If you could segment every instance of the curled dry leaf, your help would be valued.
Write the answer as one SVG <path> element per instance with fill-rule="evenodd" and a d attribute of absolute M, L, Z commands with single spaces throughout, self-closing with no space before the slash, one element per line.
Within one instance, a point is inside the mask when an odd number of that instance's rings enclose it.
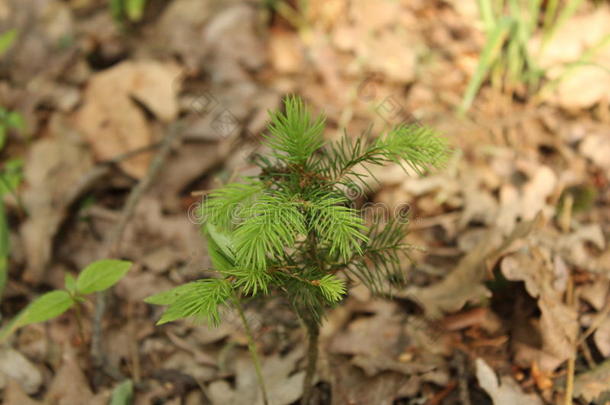
<path fill-rule="evenodd" d="M 82 108 L 77 112 L 75 117 L 77 125 L 91 145 L 98 159 L 103 160 L 110 159 L 126 152 L 152 144 L 153 137 L 144 112 L 134 100 L 142 104 L 163 122 L 169 122 L 177 116 L 178 108 L 176 94 L 179 90 L 181 79 L 180 69 L 175 66 L 154 61 L 128 61 L 96 74 L 90 80 L 85 93 L 85 102 Z M 137 178 L 143 177 L 147 170 L 152 156 L 150 153 L 143 153 L 120 163 L 121 168 L 128 174 Z"/>
<path fill-rule="evenodd" d="M 541 351 L 557 359 L 558 363 L 567 359 L 573 354 L 578 332 L 577 311 L 563 302 L 563 293 L 565 289 L 565 284 L 561 285 L 555 282 L 558 276 L 564 277 L 553 272 L 555 268 L 540 250 L 534 246 L 533 250 L 534 254 L 519 252 L 507 257 L 502 261 L 501 268 L 503 274 L 508 280 L 517 281 L 524 281 L 528 293 L 536 299 L 541 312 L 540 323 L 540 331 L 542 338 L 542 347 Z M 524 353 L 518 353 L 517 357 L 521 363 L 530 363 L 534 361 L 540 364 L 543 371 L 547 371 L 547 364 L 551 367 L 558 365 L 543 361 L 542 357 L 527 358 Z M 527 352 L 534 355 L 538 351 Z"/>
<path fill-rule="evenodd" d="M 60 127 L 53 136 L 42 139 L 33 144 L 30 149 L 24 171 L 24 177 L 28 187 L 23 194 L 24 204 L 30 214 L 29 218 L 23 223 L 20 231 L 28 263 L 23 278 L 34 283 L 38 282 L 43 275 L 51 255 L 53 239 L 66 214 L 67 209 L 78 195 L 80 178 L 92 167 L 93 162 L 86 149 L 75 138 L 75 134 L 67 128 L 63 132 Z"/>
<path fill-rule="evenodd" d="M 607 360 L 589 371 L 580 374 L 575 377 L 574 384 L 574 398 L 582 397 L 587 401 L 594 401 L 598 396 L 607 391 L 610 391 L 610 361 Z"/>

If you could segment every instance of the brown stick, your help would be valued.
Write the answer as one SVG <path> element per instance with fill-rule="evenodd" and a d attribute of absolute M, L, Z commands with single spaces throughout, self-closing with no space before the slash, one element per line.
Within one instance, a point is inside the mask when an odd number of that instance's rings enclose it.
<path fill-rule="evenodd" d="M 110 235 L 106 251 L 104 257 L 109 258 L 118 256 L 122 238 L 125 230 L 129 221 L 132 217 L 139 202 L 145 192 L 150 186 L 156 178 L 170 153 L 172 145 L 179 139 L 182 133 L 181 126 L 178 122 L 170 126 L 167 133 L 149 167 L 147 174 L 131 191 L 123 208 L 118 222 L 113 229 Z M 94 366 L 100 368 L 105 364 L 102 347 L 102 322 L 106 307 L 106 297 L 105 292 L 100 292 L 96 294 L 96 304 L 93 319 L 93 327 L 91 347 L 91 354 Z"/>

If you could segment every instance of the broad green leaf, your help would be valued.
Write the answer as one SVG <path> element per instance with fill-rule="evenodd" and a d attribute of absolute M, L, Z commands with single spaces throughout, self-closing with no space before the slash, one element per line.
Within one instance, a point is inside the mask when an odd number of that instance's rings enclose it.
<path fill-rule="evenodd" d="M 128 261 L 106 259 L 95 262 L 87 266 L 79 275 L 76 282 L 76 288 L 78 293 L 83 294 L 88 294 L 108 289 L 120 280 L 128 271 L 132 264 Z"/>
<path fill-rule="evenodd" d="M 22 169 L 23 165 L 23 161 L 20 159 L 13 159 L 5 163 L 4 169 L 0 174 L 0 196 L 10 193 L 16 190 L 20 183 L 23 177 Z"/>
<path fill-rule="evenodd" d="M 144 10 L 146 4 L 146 0 L 125 0 L 125 11 L 129 20 L 136 22 L 141 20 Z"/>
<path fill-rule="evenodd" d="M 76 280 L 71 274 L 67 273 L 65 275 L 65 286 L 66 290 L 72 294 L 76 294 Z"/>
<path fill-rule="evenodd" d="M 128 379 L 123 382 L 114 388 L 110 401 L 110 405 L 128 405 L 132 403 L 133 393 L 133 382 Z"/>
<path fill-rule="evenodd" d="M 16 318 L 14 329 L 35 323 L 43 322 L 56 317 L 60 315 L 70 308 L 74 302 L 67 291 L 55 290 L 42 295 L 29 304 Z"/>
<path fill-rule="evenodd" d="M 124 5 L 123 2 L 125 0 L 110 0 L 110 6 L 109 4 L 111 14 L 115 20 L 119 20 L 122 18 Z"/>
<path fill-rule="evenodd" d="M 6 124 L 12 128 L 16 129 L 21 130 L 25 129 L 25 122 L 22 115 L 20 113 L 13 111 L 12 111 L 7 114 L 6 119 Z"/>
<path fill-rule="evenodd" d="M 13 29 L 10 30 L 5 32 L 1 34 L 0 35 L 0 56 L 4 54 L 11 46 L 14 42 L 16 38 L 17 34 L 17 30 Z"/>

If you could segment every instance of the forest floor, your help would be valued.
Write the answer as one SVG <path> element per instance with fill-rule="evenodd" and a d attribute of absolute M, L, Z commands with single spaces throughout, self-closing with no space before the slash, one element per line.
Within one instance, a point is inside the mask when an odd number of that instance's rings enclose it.
<path fill-rule="evenodd" d="M 143 302 L 145 297 L 209 274 L 210 263 L 198 228 L 196 212 L 202 193 L 242 174 L 254 173 L 247 157 L 259 150 L 268 110 L 278 108 L 284 94 L 298 94 L 327 116 L 329 141 L 343 135 L 374 136 L 400 123 L 422 122 L 447 137 L 454 151 L 446 168 L 420 177 L 393 167 L 377 171 L 372 193 L 353 197 L 393 208 L 409 206 L 413 262 L 404 262 L 407 286 L 394 289 L 392 297 L 374 297 L 361 285 L 353 286 L 343 304 L 331 310 L 321 332 L 321 356 L 316 397 L 319 404 L 508 405 L 566 404 L 566 391 L 578 405 L 610 401 L 610 133 L 610 73 L 582 65 L 540 98 L 526 97 L 521 87 L 502 91 L 485 83 L 465 117 L 456 113 L 485 42 L 475 1 L 386 1 L 310 0 L 307 12 L 274 11 L 257 1 L 149 0 L 141 22 L 119 24 L 101 0 L 0 0 L 0 32 L 15 28 L 19 35 L 0 61 L 0 105 L 23 116 L 26 130 L 10 132 L 2 153 L 3 169 L 23 174 L 17 193 L 4 195 L 10 231 L 9 277 L 0 308 L 4 324 L 35 297 L 51 289 L 63 287 L 65 273 L 72 274 L 104 256 L 131 190 L 141 181 L 152 180 L 130 217 L 114 256 L 133 261 L 134 267 L 106 298 L 106 310 L 96 326 L 94 300 L 84 303 L 84 340 L 80 338 L 74 315 L 69 312 L 50 322 L 24 327 L 0 348 L 0 389 L 4 404 L 105 404 L 124 380 L 134 382 L 134 404 L 262 404 L 243 331 L 235 314 L 227 311 L 218 329 L 183 321 L 155 327 L 161 310 Z M 302 394 L 305 341 L 302 328 L 284 301 L 254 299 L 246 307 L 263 359 L 263 371 L 273 405 L 296 403 Z M 543 67 L 573 59 L 609 32 L 610 5 L 588 3 L 560 28 L 539 59 Z M 147 174 L 165 136 L 180 131 L 158 176 L 150 178 Z M 609 45 L 597 54 L 597 63 L 610 67 Z M 101 341 L 100 352 L 90 354 L 94 340 Z"/>

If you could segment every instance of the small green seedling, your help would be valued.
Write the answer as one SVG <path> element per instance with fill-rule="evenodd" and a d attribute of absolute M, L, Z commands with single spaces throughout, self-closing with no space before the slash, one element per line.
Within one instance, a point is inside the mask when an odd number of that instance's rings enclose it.
<path fill-rule="evenodd" d="M 137 22 L 141 20 L 143 16 L 144 10 L 146 6 L 146 0 L 110 0 L 110 11 L 115 21 L 120 22 L 127 20 L 131 22 Z"/>
<path fill-rule="evenodd" d="M 10 111 L 0 106 L 0 150 L 5 146 L 7 133 L 10 130 L 22 130 L 26 127 L 22 115 L 14 111 Z"/>
<path fill-rule="evenodd" d="M 10 251 L 10 240 L 7 214 L 4 203 L 4 197 L 8 194 L 12 194 L 21 210 L 23 209 L 20 198 L 17 193 L 17 189 L 22 180 L 23 175 L 22 172 L 23 163 L 21 159 L 13 159 L 6 162 L 0 173 L 0 300 L 6 284 L 8 269 L 8 263 Z M 21 116 L 17 113 L 13 112 L 7 114 L 5 110 L 0 107 L 0 150 L 4 148 L 7 127 L 21 129 L 23 128 Z"/>
<path fill-rule="evenodd" d="M 346 295 L 347 280 L 356 279 L 378 293 L 402 274 L 401 261 L 408 247 L 403 241 L 407 225 L 404 220 L 394 219 L 368 227 L 361 212 L 350 198 L 354 191 L 365 192 L 368 188 L 366 167 L 393 164 L 406 165 L 420 173 L 444 163 L 448 155 L 447 143 L 432 130 L 418 125 L 400 125 L 374 140 L 365 137 L 354 140 L 346 135 L 337 143 L 327 144 L 324 139 L 325 117 L 313 118 L 301 99 L 290 97 L 285 100 L 285 112 L 270 112 L 271 121 L 263 143 L 272 150 L 268 156 L 255 156 L 254 161 L 261 173 L 212 191 L 202 206 L 203 230 L 208 239 L 208 252 L 219 277 L 198 280 L 148 298 L 147 302 L 168 307 L 158 323 L 162 324 L 182 318 L 204 318 L 214 325 L 220 323 L 220 307 L 235 305 L 249 333 L 239 298 L 246 296 L 279 294 L 285 297 L 305 326 L 309 337 L 308 364 L 305 377 L 303 403 L 309 402 L 318 353 L 317 343 L 320 325 L 328 308 L 338 303 Z M 264 396 L 264 385 L 250 332 L 250 350 L 254 358 Z"/>
<path fill-rule="evenodd" d="M 81 271 L 76 279 L 67 273 L 65 277 L 65 290 L 54 290 L 46 293 L 34 300 L 24 309 L 7 325 L 0 332 L 0 343 L 21 327 L 35 323 L 43 322 L 59 316 L 72 307 L 76 308 L 80 331 L 82 336 L 82 328 L 80 324 L 80 304 L 85 301 L 85 296 L 100 291 L 107 290 L 123 278 L 131 266 L 132 262 L 108 259 L 94 262 Z"/>

